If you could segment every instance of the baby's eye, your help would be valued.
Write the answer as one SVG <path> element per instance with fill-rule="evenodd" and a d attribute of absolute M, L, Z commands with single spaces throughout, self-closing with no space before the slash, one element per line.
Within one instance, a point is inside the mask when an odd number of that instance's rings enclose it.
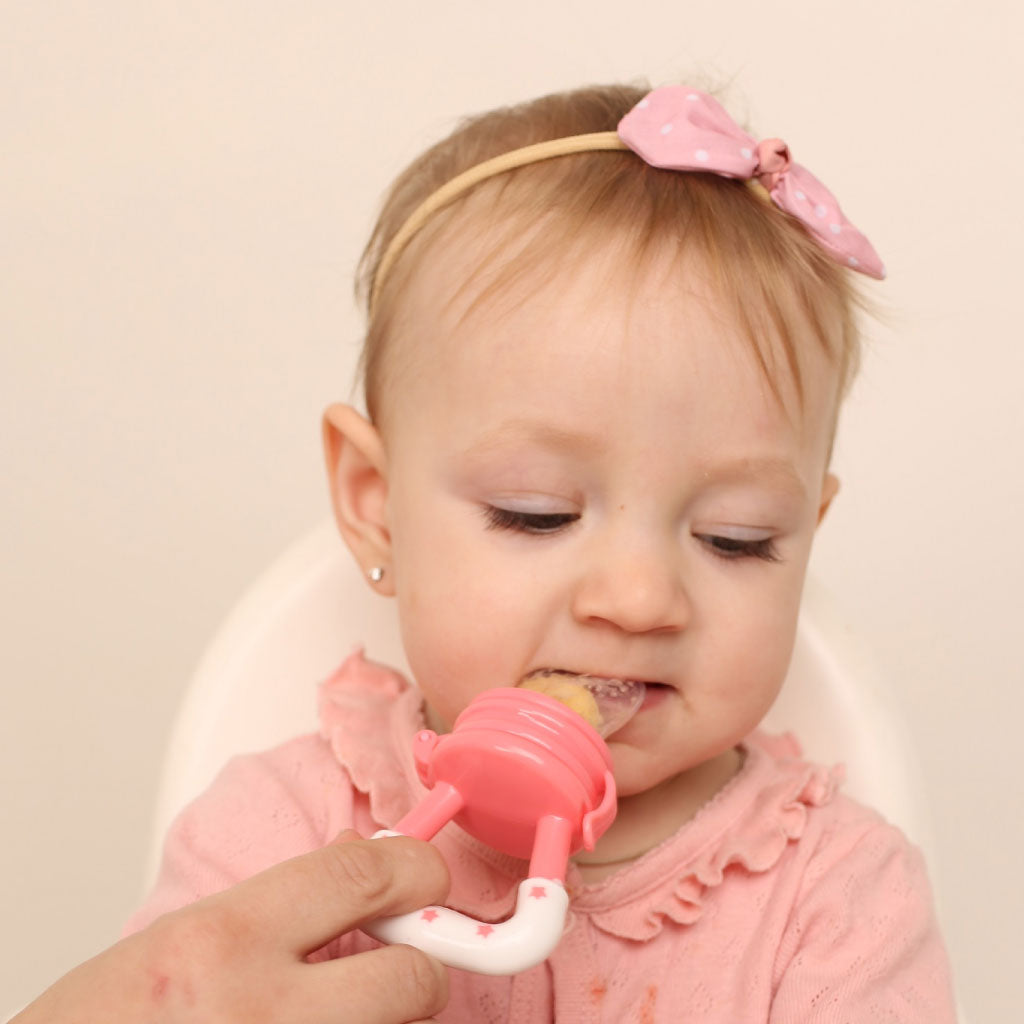
<path fill-rule="evenodd" d="M 771 562 L 779 561 L 779 557 L 773 537 L 753 538 L 743 538 L 723 535 L 705 534 L 697 534 L 696 537 L 718 557 L 729 560 L 735 560 L 747 558 L 755 558 Z"/>
<path fill-rule="evenodd" d="M 538 534 L 555 532 L 580 518 L 578 513 L 571 512 L 543 513 L 514 510 L 488 505 L 483 508 L 488 528 Z"/>

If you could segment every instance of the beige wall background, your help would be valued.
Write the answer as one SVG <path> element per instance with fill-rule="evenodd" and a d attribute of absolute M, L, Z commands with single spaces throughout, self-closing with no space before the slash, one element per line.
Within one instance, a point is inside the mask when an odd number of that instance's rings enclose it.
<path fill-rule="evenodd" d="M 207 0 L 95 0 L 91 3 L 0 3 L 0 545 L 2 843 L 0 849 L 0 1010 L 26 1000 L 64 970 L 110 941 L 138 897 L 155 783 L 172 714 L 203 644 L 246 584 L 289 541 L 327 513 L 318 448 L 319 408 L 347 392 L 361 325 L 350 296 L 350 276 L 381 191 L 404 163 L 466 112 L 597 79 L 677 80 L 692 71 L 730 82 L 731 107 L 766 134 L 784 134 L 798 159 L 822 175 L 883 254 L 892 278 L 876 293 L 891 310 L 887 324 L 870 327 L 870 354 L 843 424 L 836 460 L 845 488 L 821 534 L 814 571 L 840 599 L 907 713 L 934 811 L 935 870 L 962 1002 L 973 1021 L 1018 1021 L 1023 821 L 1018 745 L 1024 698 L 1020 624 L 1024 573 L 1021 291 L 1021 8 L 1009 0 L 702 2 L 403 2 Z"/>

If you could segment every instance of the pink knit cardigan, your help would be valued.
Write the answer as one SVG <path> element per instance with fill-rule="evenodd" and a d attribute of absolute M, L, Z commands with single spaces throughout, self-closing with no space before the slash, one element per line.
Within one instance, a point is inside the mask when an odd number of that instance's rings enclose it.
<path fill-rule="evenodd" d="M 465 1024 L 623 1022 L 640 1024 L 794 1022 L 945 1024 L 955 1021 L 948 965 L 921 856 L 898 830 L 836 791 L 842 772 L 802 761 L 795 740 L 755 734 L 744 744 L 745 764 L 737 776 L 668 841 L 597 885 L 584 885 L 574 867 L 569 871 L 570 913 L 564 938 L 548 962 L 509 979 L 452 971 L 451 1001 L 440 1020 Z M 399 675 L 354 654 L 320 690 L 321 734 L 301 737 L 263 754 L 231 760 L 211 789 L 182 813 L 168 835 L 162 870 L 154 891 L 127 928 L 134 931 L 163 913 L 220 890 L 286 858 L 316 849 L 348 826 L 366 835 L 392 824 L 424 795 L 410 759 L 411 737 L 423 725 L 418 694 Z M 451 906 L 484 920 L 499 920 L 510 912 L 526 863 L 495 853 L 450 824 L 436 839 L 452 870 Z M 376 946 L 375 941 L 357 932 L 333 942 L 313 956 L 322 959 Z"/>

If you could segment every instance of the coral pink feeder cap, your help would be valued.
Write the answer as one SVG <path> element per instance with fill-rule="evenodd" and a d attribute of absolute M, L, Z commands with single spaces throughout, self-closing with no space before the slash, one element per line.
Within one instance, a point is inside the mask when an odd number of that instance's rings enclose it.
<path fill-rule="evenodd" d="M 482 923 L 440 906 L 373 922 L 364 929 L 383 941 L 411 943 L 448 964 L 483 973 L 512 974 L 545 960 L 560 938 L 568 903 L 563 884 L 569 856 L 583 848 L 591 849 L 614 819 L 617 804 L 610 752 L 596 729 L 555 697 L 529 690 L 510 688 L 484 691 L 459 716 L 451 733 L 440 736 L 431 730 L 423 730 L 414 739 L 414 757 L 419 775 L 432 792 L 389 832 L 429 839 L 451 819 L 486 844 L 509 855 L 530 860 L 529 876 L 521 885 L 513 918 L 496 924 Z"/>

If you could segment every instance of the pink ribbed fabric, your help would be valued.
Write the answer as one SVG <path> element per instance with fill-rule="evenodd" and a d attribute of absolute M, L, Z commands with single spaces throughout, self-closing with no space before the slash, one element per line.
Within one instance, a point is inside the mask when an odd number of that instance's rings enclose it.
<path fill-rule="evenodd" d="M 467 1023 L 703 1022 L 736 1024 L 806 1022 L 914 1022 L 944 1024 L 955 1020 L 946 954 L 934 920 L 930 891 L 920 855 L 896 829 L 836 791 L 841 772 L 803 762 L 794 740 L 754 734 L 745 745 L 742 771 L 676 835 L 622 871 L 596 885 L 586 886 L 572 867 L 567 880 L 572 899 L 566 935 L 548 962 L 513 978 L 493 978 L 452 971 L 451 1001 L 440 1020 Z M 234 759 L 209 791 L 180 815 L 168 838 L 161 875 L 152 896 L 127 927 L 135 931 L 158 915 L 228 886 L 273 864 L 318 847 L 349 825 L 366 834 L 393 823 L 423 796 L 410 756 L 412 735 L 422 726 L 419 697 L 400 676 L 356 654 L 321 689 L 321 735 L 301 737 L 266 753 Z M 450 905 L 482 919 L 497 920 L 509 912 L 526 863 L 495 853 L 450 824 L 437 838 L 454 876 Z M 359 932 L 314 954 L 320 960 L 377 945 Z"/>

